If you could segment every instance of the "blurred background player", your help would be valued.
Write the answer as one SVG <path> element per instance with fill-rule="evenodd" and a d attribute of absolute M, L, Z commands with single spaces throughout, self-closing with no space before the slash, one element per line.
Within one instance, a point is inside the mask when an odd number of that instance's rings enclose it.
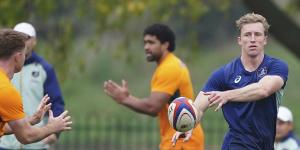
<path fill-rule="evenodd" d="M 276 133 L 274 146 L 275 150 L 300 150 L 300 142 L 298 138 L 296 138 L 293 132 L 294 127 L 293 126 L 293 117 L 292 113 L 287 107 L 281 106 L 280 106 L 278 111 L 276 129 Z"/>
<path fill-rule="evenodd" d="M 202 129 L 199 125 L 194 129 L 194 133 L 190 141 L 183 142 L 183 140 L 179 141 L 175 146 L 171 144 L 172 137 L 175 131 L 170 125 L 168 121 L 167 111 L 170 102 L 179 96 L 183 96 L 192 99 L 194 96 L 193 89 L 190 76 L 189 71 L 185 64 L 176 56 L 172 53 L 175 49 L 175 36 L 172 30 L 168 26 L 161 24 L 154 24 L 144 29 L 144 48 L 147 61 L 157 63 L 156 69 L 152 77 L 151 86 L 151 93 L 149 97 L 142 99 L 136 97 L 130 94 L 128 87 L 127 82 L 123 80 L 121 85 L 109 80 L 104 83 L 104 91 L 117 102 L 137 112 L 153 116 L 158 116 L 159 120 L 161 140 L 159 146 L 160 150 L 204 150 L 204 137 Z"/>
<path fill-rule="evenodd" d="M 45 60 L 34 52 L 33 49 L 37 43 L 36 34 L 36 30 L 31 24 L 23 22 L 18 24 L 14 28 L 14 30 L 24 33 L 30 36 L 30 39 L 26 41 L 26 48 L 27 46 L 26 55 L 26 60 L 24 66 L 20 72 L 15 74 L 12 80 L 12 82 L 21 94 L 23 101 L 24 112 L 26 113 L 26 116 L 30 116 L 34 113 L 40 102 L 43 96 L 47 93 L 50 98 L 50 102 L 52 103 L 51 109 L 55 117 L 59 115 L 64 111 L 64 102 L 56 76 L 55 72 L 52 66 Z M 43 140 L 37 143 L 29 144 L 24 145 L 19 142 L 14 135 L 9 135 L 1 137 L 0 144 L 0 149 L 48 149 L 50 144 L 52 144 L 56 142 L 58 138 L 58 134 L 52 134 Z M 36 126 L 44 126 L 47 122 L 47 116 L 43 117 L 45 118 Z"/>

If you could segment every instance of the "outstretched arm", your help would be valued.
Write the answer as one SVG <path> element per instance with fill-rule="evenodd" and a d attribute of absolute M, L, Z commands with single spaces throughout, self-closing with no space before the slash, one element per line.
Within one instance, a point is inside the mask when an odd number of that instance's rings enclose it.
<path fill-rule="evenodd" d="M 197 96 L 194 102 L 194 105 L 197 110 L 198 115 L 197 116 L 197 122 L 198 124 L 201 120 L 205 111 L 209 106 L 208 96 L 203 93 L 205 92 L 201 91 L 200 91 Z"/>
<path fill-rule="evenodd" d="M 50 99 L 50 97 L 46 94 L 42 99 L 38 107 L 36 112 L 31 116 L 28 116 L 27 118 L 28 122 L 32 125 L 38 124 L 43 118 L 46 112 L 50 110 L 52 103 L 48 103 Z"/>
<path fill-rule="evenodd" d="M 127 82 L 123 80 L 122 82 L 122 86 L 110 80 L 109 80 L 105 82 L 104 83 L 104 89 L 105 93 L 111 97 L 112 97 L 112 99 L 121 104 L 137 112 L 145 114 L 152 116 L 157 116 L 157 115 L 165 104 L 167 103 L 170 98 L 170 95 L 166 93 L 162 92 L 151 92 L 150 96 L 148 98 L 140 99 L 134 96 L 129 93 L 128 86 Z"/>
<path fill-rule="evenodd" d="M 71 117 L 69 116 L 67 111 L 63 112 L 60 116 L 54 118 L 53 115 L 52 111 L 50 109 L 49 114 L 49 120 L 48 124 L 42 127 L 37 127 L 30 125 L 30 124 L 26 118 L 10 121 L 8 123 L 12 131 L 15 135 L 19 142 L 23 144 L 27 144 L 39 141 L 50 135 L 50 134 L 59 132 L 72 129 L 71 128 L 71 123 L 72 125 Z"/>
<path fill-rule="evenodd" d="M 281 89 L 284 84 L 284 83 L 283 79 L 279 76 L 273 75 L 274 76 L 269 75 L 264 77 L 259 81 L 259 82 L 248 85 L 242 88 L 231 90 L 221 92 L 219 91 L 205 92 L 207 93 L 204 94 L 209 96 L 208 100 L 210 104 L 209 105 L 209 106 L 218 105 L 216 109 L 216 110 L 220 109 L 223 105 L 229 101 L 238 102 L 246 102 L 260 100 L 269 96 L 277 91 Z"/>
<path fill-rule="evenodd" d="M 51 103 L 48 103 L 49 99 L 51 99 L 47 96 L 49 95 L 45 95 L 42 99 L 37 109 L 37 111 L 32 115 L 34 116 L 29 116 L 25 118 L 30 124 L 30 125 L 34 125 L 40 122 L 44 116 L 46 112 L 50 110 L 51 106 Z M 4 129 L 4 133 L 5 135 L 12 134 L 13 134 L 11 127 L 7 124 L 5 124 Z"/>
<path fill-rule="evenodd" d="M 283 79 L 281 77 L 277 76 L 265 76 L 265 77 L 261 79 L 258 83 L 254 83 L 242 88 L 234 90 L 227 91 L 229 96 L 229 100 L 232 101 L 239 102 L 243 102 L 254 101 L 259 100 L 265 98 L 269 96 L 277 91 L 279 91 L 282 87 L 284 83 Z"/>

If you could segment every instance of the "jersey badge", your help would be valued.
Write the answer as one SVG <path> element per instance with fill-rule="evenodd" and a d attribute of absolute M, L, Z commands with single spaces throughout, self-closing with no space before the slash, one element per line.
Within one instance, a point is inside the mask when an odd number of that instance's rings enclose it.
<path fill-rule="evenodd" d="M 37 78 L 39 75 L 39 71 L 32 71 L 32 77 L 33 77 Z"/>
<path fill-rule="evenodd" d="M 257 76 L 260 78 L 264 77 L 267 73 L 267 68 L 265 67 L 260 68 L 257 72 Z"/>

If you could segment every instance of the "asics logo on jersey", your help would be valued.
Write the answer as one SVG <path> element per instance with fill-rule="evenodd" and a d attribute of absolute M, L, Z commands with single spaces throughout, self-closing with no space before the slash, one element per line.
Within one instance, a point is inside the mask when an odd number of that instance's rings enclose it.
<path fill-rule="evenodd" d="M 234 83 L 239 83 L 241 79 L 241 76 L 239 75 L 235 78 Z"/>

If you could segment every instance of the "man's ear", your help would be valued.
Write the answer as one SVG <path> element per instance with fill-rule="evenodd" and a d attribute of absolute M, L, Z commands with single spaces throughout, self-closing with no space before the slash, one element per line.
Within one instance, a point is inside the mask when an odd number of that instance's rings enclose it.
<path fill-rule="evenodd" d="M 268 40 L 268 36 L 266 34 L 265 38 L 264 45 L 266 45 Z"/>
<path fill-rule="evenodd" d="M 37 43 L 37 40 L 34 36 L 33 39 L 34 37 L 33 42 L 33 49 L 35 47 Z"/>
<path fill-rule="evenodd" d="M 240 46 L 241 44 L 241 37 L 239 35 L 237 38 L 237 42 Z"/>
<path fill-rule="evenodd" d="M 20 52 L 14 52 L 16 53 L 12 55 L 14 56 L 12 56 L 14 60 L 14 62 L 19 62 L 22 56 L 22 53 Z"/>
<path fill-rule="evenodd" d="M 14 62 L 17 62 L 19 58 L 17 57 L 19 57 L 19 53 L 17 52 L 16 52 L 12 55 Z"/>
<path fill-rule="evenodd" d="M 170 44 L 168 43 L 170 42 L 164 42 L 162 45 L 164 49 L 168 50 Z"/>

